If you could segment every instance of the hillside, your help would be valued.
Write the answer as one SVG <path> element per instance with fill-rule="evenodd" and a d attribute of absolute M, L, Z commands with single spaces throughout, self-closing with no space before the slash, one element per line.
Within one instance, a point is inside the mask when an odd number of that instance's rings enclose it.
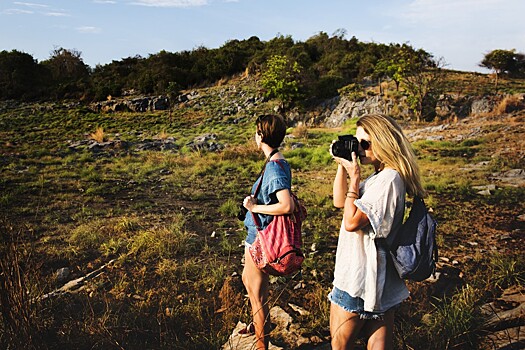
<path fill-rule="evenodd" d="M 176 106 L 171 115 L 165 110 L 98 112 L 76 103 L 12 104 L 0 108 L 0 206 L 3 237 L 1 307 L 5 322 L 0 328 L 0 342 L 13 347 L 63 349 L 200 349 L 223 348 L 238 322 L 249 322 L 248 305 L 240 279 L 244 232 L 236 217 L 239 204 L 260 169 L 262 159 L 253 146 L 254 115 L 273 110 L 277 102 L 263 98 L 252 78 L 220 82 L 217 86 L 185 91 L 189 98 Z M 427 201 L 439 223 L 440 260 L 437 279 L 410 284 L 412 297 L 401 307 L 396 325 L 396 348 L 498 349 L 523 342 L 524 233 L 524 111 L 496 107 L 515 106 L 501 97 L 490 112 L 478 115 L 442 117 L 426 124 L 400 119 L 417 152 L 429 197 Z M 327 294 L 331 285 L 335 250 L 341 212 L 332 207 L 330 195 L 335 168 L 327 150 L 332 138 L 353 131 L 355 120 L 345 120 L 341 126 L 326 128 L 322 120 L 338 107 L 336 102 L 305 110 L 297 109 L 289 112 L 293 119 L 283 151 L 294 171 L 294 190 L 307 206 L 309 215 L 305 225 L 304 248 L 308 254 L 302 274 L 290 279 L 274 279 L 272 284 L 271 302 L 294 320 L 290 323 L 280 323 L 272 335 L 272 343 L 283 348 L 323 348 L 329 343 Z M 71 280 L 72 289 L 59 289 Z M 501 316 L 505 322 L 487 321 Z"/>

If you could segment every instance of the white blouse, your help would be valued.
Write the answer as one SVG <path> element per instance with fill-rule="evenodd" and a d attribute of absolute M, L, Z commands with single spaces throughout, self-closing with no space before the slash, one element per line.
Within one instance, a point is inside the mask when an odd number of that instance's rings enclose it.
<path fill-rule="evenodd" d="M 374 238 L 385 238 L 392 232 L 398 230 L 403 220 L 405 201 L 406 187 L 399 173 L 392 169 L 387 168 L 370 176 L 360 184 L 361 198 L 354 201 L 355 205 L 368 217 L 371 224 L 356 232 L 347 232 L 344 227 L 344 217 L 340 231 L 337 249 L 333 285 L 354 297 L 358 297 L 364 300 L 364 310 L 372 312 L 383 312 L 400 303 L 410 295 L 405 283 L 399 276 L 386 254 L 378 254 Z"/>

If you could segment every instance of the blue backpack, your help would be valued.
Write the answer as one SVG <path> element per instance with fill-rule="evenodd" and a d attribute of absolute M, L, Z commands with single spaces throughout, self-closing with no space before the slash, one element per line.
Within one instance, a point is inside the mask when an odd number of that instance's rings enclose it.
<path fill-rule="evenodd" d="M 438 254 L 438 250 L 436 242 L 436 232 L 437 222 L 428 211 L 422 198 L 415 196 L 413 202 L 412 207 L 408 217 L 394 237 L 392 242 L 388 244 L 393 262 L 401 278 L 416 281 L 423 281 L 435 273 Z"/>

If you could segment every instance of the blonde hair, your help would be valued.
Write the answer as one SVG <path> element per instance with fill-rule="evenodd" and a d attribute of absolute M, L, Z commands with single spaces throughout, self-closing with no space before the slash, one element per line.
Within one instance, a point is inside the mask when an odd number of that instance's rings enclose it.
<path fill-rule="evenodd" d="M 399 172 L 405 183 L 408 195 L 423 197 L 427 194 L 421 183 L 419 167 L 413 149 L 398 123 L 392 118 L 384 115 L 370 114 L 362 117 L 358 120 L 356 125 L 363 128 L 370 137 L 372 145 L 372 150 L 376 158 L 385 166 L 392 168 Z"/>

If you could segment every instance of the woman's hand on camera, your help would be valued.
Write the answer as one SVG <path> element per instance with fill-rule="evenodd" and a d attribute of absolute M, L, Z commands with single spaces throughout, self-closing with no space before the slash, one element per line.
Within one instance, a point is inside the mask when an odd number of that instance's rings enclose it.
<path fill-rule="evenodd" d="M 342 166 L 347 173 L 350 177 L 350 178 L 354 178 L 359 179 L 360 177 L 360 167 L 358 163 L 356 154 L 352 151 L 352 161 L 345 159 L 347 158 L 333 157 L 336 162 L 337 163 Z"/>
<path fill-rule="evenodd" d="M 252 212 L 253 212 L 254 207 L 257 205 L 257 201 L 253 195 L 251 195 L 246 197 L 245 197 L 243 201 L 243 206 L 248 210 Z"/>

